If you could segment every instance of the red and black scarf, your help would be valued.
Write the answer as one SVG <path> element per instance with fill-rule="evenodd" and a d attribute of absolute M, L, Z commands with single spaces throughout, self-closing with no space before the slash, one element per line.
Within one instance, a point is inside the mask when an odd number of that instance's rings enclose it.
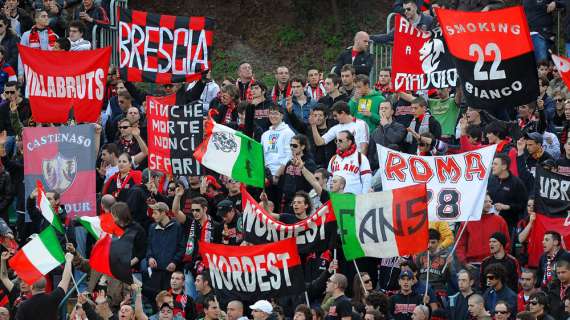
<path fill-rule="evenodd" d="M 29 47 L 34 48 L 41 48 L 40 38 L 39 33 L 45 30 L 47 30 L 48 34 L 48 50 L 52 50 L 55 45 L 56 41 L 58 37 L 54 31 L 51 28 L 47 27 L 44 29 L 39 29 L 35 24 L 30 31 L 29 40 Z"/>
<path fill-rule="evenodd" d="M 280 100 L 284 98 L 291 96 L 292 92 L 292 90 L 290 82 L 288 82 L 286 87 L 285 90 L 281 90 L 280 91 L 278 83 L 273 88 L 271 96 L 272 96 L 272 100 L 277 103 Z"/>

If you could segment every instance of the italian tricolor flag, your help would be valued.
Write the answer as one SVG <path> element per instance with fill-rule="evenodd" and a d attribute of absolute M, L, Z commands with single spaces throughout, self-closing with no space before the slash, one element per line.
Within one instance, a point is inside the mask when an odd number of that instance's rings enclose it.
<path fill-rule="evenodd" d="M 339 228 L 341 232 L 343 251 L 347 260 L 352 260 L 363 257 L 370 257 L 385 258 L 416 254 L 425 251 L 428 245 L 428 222 L 426 190 L 426 184 L 420 184 L 383 192 L 369 193 L 361 195 L 331 193 L 331 199 Z"/>
<path fill-rule="evenodd" d="M 77 218 L 78 220 L 94 238 L 98 240 L 106 234 L 114 235 L 119 237 L 123 235 L 124 231 L 117 225 L 116 225 L 112 216 L 110 213 L 106 213 L 99 216 L 89 217 L 85 216 Z"/>
<path fill-rule="evenodd" d="M 24 246 L 9 260 L 9 265 L 23 281 L 31 285 L 51 271 L 65 262 L 65 257 L 53 227 L 50 226 L 43 231 Z"/>
<path fill-rule="evenodd" d="M 60 220 L 56 214 L 55 214 L 53 209 L 50 203 L 45 194 L 43 186 L 41 181 L 37 180 L 36 185 L 37 183 L 37 207 L 40 209 L 43 216 L 58 232 L 64 233 L 64 229 L 62 224 Z"/>
<path fill-rule="evenodd" d="M 205 136 L 203 141 L 198 147 L 194 153 L 194 158 L 204 166 L 216 172 L 227 176 L 251 186 L 263 188 L 265 179 L 264 170 L 263 148 L 261 144 L 240 132 L 216 123 L 212 120 L 208 120 L 205 125 Z"/>

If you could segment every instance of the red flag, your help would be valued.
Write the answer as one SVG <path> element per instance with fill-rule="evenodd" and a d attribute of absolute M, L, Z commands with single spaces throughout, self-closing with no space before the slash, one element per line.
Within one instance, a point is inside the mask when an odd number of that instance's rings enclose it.
<path fill-rule="evenodd" d="M 559 56 L 552 54 L 552 59 L 561 77 L 565 83 L 568 88 L 570 88 L 570 59 L 567 58 L 563 56 Z"/>
<path fill-rule="evenodd" d="M 130 261 L 132 256 L 132 243 L 127 237 L 117 238 L 112 238 L 108 235 L 106 235 L 93 246 L 90 259 L 90 266 L 95 270 L 99 272 L 110 276 L 123 282 L 130 284 L 133 282 L 131 271 Z"/>
<path fill-rule="evenodd" d="M 68 119 L 70 112 L 73 108 L 74 117 L 77 122 L 96 122 L 100 115 L 101 108 L 105 94 L 105 89 L 111 53 L 111 47 L 101 49 L 69 52 L 65 51 L 45 51 L 18 45 L 24 69 L 26 80 L 25 92 L 29 98 L 34 121 L 40 123 L 65 123 Z"/>
<path fill-rule="evenodd" d="M 537 267 L 540 257 L 543 253 L 543 247 L 542 243 L 545 231 L 557 231 L 562 237 L 562 247 L 566 249 L 566 243 L 570 243 L 570 219 L 567 217 L 551 217 L 537 213 L 536 219 L 532 228 L 528 242 L 528 249 L 529 259 L 528 263 L 529 267 Z"/>

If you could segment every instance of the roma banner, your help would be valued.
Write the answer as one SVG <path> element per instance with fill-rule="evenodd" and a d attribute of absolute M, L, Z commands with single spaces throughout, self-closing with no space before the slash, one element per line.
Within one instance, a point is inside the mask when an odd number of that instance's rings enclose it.
<path fill-rule="evenodd" d="M 119 42 L 120 72 L 121 78 L 133 82 L 147 82 L 164 83 L 189 82 L 199 79 L 202 71 L 211 69 L 214 20 L 206 17 L 187 17 L 164 15 L 118 7 L 119 20 Z"/>
<path fill-rule="evenodd" d="M 95 129 L 93 125 L 87 124 L 76 126 L 44 127 L 25 127 L 23 133 L 24 155 L 25 191 L 27 198 L 36 186 L 36 181 L 40 180 L 46 192 L 55 191 L 61 195 L 60 202 L 64 205 L 70 220 L 76 216 L 96 216 L 95 162 L 96 158 L 94 142 Z"/>
<path fill-rule="evenodd" d="M 387 258 L 417 254 L 427 249 L 429 239 L 428 232 L 427 193 L 425 184 L 414 185 L 388 191 L 369 193 L 361 195 L 332 193 L 331 199 L 336 217 L 339 222 L 343 251 L 348 261 L 363 257 Z"/>
<path fill-rule="evenodd" d="M 534 189 L 534 208 L 536 212 L 558 217 L 566 217 L 570 212 L 570 176 L 567 176 L 544 170 L 541 166 L 537 166 Z"/>
<path fill-rule="evenodd" d="M 540 257 L 544 252 L 544 248 L 542 243 L 544 235 L 546 231 L 555 231 L 561 234 L 562 240 L 562 247 L 567 250 L 570 243 L 570 216 L 557 217 L 541 214 L 537 211 L 536 218 L 532 227 L 528 243 L 528 249 L 529 259 L 528 263 L 529 267 L 536 268 L 538 265 Z"/>
<path fill-rule="evenodd" d="M 304 220 L 295 224 L 286 224 L 276 220 L 266 212 L 244 188 L 242 190 L 242 198 L 244 241 L 254 244 L 262 244 L 275 242 L 291 238 L 295 238 L 300 254 L 317 253 L 321 253 L 329 249 L 333 249 L 336 243 L 337 231 L 336 219 L 329 201 Z"/>
<path fill-rule="evenodd" d="M 442 221 L 453 222 L 457 221 L 480 220 L 493 158 L 495 153 L 496 145 L 491 146 L 460 154 L 445 156 L 420 156 L 401 153 L 377 144 L 383 190 L 391 190 L 424 182 L 427 186 L 429 221 Z"/>
<path fill-rule="evenodd" d="M 202 103 L 197 102 L 186 105 L 174 105 L 170 103 L 171 97 L 160 98 L 148 96 L 146 100 L 148 148 L 149 152 L 148 157 L 149 168 L 178 176 L 183 175 L 202 175 L 201 165 L 193 158 L 194 151 L 202 141 L 203 133 L 203 107 Z"/>
<path fill-rule="evenodd" d="M 301 262 L 294 238 L 263 245 L 255 245 L 244 247 L 237 247 L 244 250 L 236 250 L 235 246 L 207 243 L 200 241 L 199 246 L 199 252 L 207 269 L 209 269 L 212 287 L 225 298 L 238 298 L 243 301 L 251 301 L 278 296 L 298 295 L 305 291 L 305 287 Z"/>
<path fill-rule="evenodd" d="M 453 63 L 453 59 L 447 48 L 443 38 L 441 28 L 437 27 L 428 32 L 421 30 L 414 26 L 406 19 L 398 14 L 395 19 L 394 44 L 392 52 L 392 86 L 396 92 L 411 90 L 415 91 L 420 90 L 427 90 L 433 88 L 455 87 L 457 82 L 457 71 Z"/>
<path fill-rule="evenodd" d="M 537 73 L 532 44 L 525 14 L 522 5 L 503 9 L 480 12 L 467 12 L 444 9 L 436 9 L 436 14 L 442 29 L 446 43 L 454 58 L 467 104 L 478 108 L 489 109 L 508 106 L 517 106 L 535 101 L 539 94 Z"/>
<path fill-rule="evenodd" d="M 73 117 L 78 122 L 96 122 L 99 117 L 105 94 L 111 51 L 110 47 L 100 49 L 84 51 L 46 51 L 27 47 L 18 44 L 19 51 L 22 61 L 26 80 L 25 93 L 29 99 L 34 121 L 40 123 L 66 123 L 73 109 Z"/>
<path fill-rule="evenodd" d="M 570 59 L 567 59 L 569 58 L 563 56 L 559 56 L 552 54 L 551 56 L 554 63 L 561 77 L 565 83 L 568 88 L 570 88 Z"/>

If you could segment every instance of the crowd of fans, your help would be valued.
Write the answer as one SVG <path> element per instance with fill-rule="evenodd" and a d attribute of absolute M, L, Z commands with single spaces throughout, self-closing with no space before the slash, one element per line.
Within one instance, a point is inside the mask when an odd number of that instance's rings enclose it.
<path fill-rule="evenodd" d="M 60 239 L 67 253 L 65 265 L 31 286 L 19 280 L 6 264 L 16 249 L 10 245 L 14 240 L 21 246 L 49 225 L 35 204 L 36 190 L 27 197 L 24 188 L 23 127 L 48 125 L 34 123 L 28 99 L 22 94 L 23 72 L 16 43 L 45 50 L 89 50 L 93 25 L 108 25 L 109 2 L 47 0 L 26 1 L 5 0 L 0 18 L 0 157 L 0 233 L 3 237 L 0 272 L 0 319 L 55 319 L 57 308 L 69 287 L 72 271 L 77 279 L 86 272 L 89 280 L 81 284 L 70 319 L 248 319 L 345 319 L 566 319 L 570 314 L 570 254 L 564 250 L 561 234 L 547 230 L 543 240 L 544 251 L 537 266 L 529 266 L 527 244 L 536 216 L 533 205 L 535 167 L 570 176 L 570 94 L 555 67 L 546 61 L 553 38 L 553 13 L 569 3 L 523 0 L 532 33 L 539 77 L 540 97 L 526 105 L 485 111 L 465 104 L 460 87 L 417 92 L 394 92 L 391 87 L 391 69 L 379 69 L 377 83 L 369 82 L 374 60 L 369 52 L 370 36 L 365 32 L 356 33 L 353 45 L 342 52 L 330 73 L 315 67 L 308 68 L 306 76 L 290 75 L 288 66 L 275 67 L 275 85 L 270 87 L 255 78 L 251 63 L 240 63 L 236 78 L 213 79 L 217 75 L 205 71 L 200 80 L 190 84 L 165 84 L 158 95 L 176 95 L 177 105 L 200 100 L 208 117 L 244 133 L 262 143 L 266 170 L 265 189 L 247 188 L 271 215 L 286 224 L 300 222 L 329 199 L 329 192 L 364 193 L 381 191 L 377 145 L 408 153 L 426 156 L 456 154 L 496 143 L 497 147 L 481 220 L 463 223 L 430 222 L 428 250 L 416 256 L 357 259 L 360 273 L 344 259 L 340 243 L 333 249 L 303 255 L 303 270 L 308 289 L 306 297 L 276 297 L 270 301 L 226 301 L 215 294 L 210 276 L 197 249 L 199 241 L 237 246 L 245 245 L 242 221 L 242 183 L 210 172 L 201 176 L 173 176 L 148 169 L 147 126 L 144 101 L 148 93 L 121 78 L 114 68 L 108 75 L 106 100 L 96 129 L 98 213 L 111 213 L 119 227 L 135 234 L 131 265 L 137 282 L 131 286 L 90 269 L 88 258 L 94 240 L 68 213 L 57 192 L 46 190 L 51 205 L 65 225 L 65 239 Z M 488 10 L 504 5 L 498 2 L 476 1 L 418 3 L 411 0 L 396 3 L 394 8 L 421 29 L 428 30 L 438 24 L 431 9 L 437 6 L 456 7 L 466 10 Z M 15 208 L 18 218 L 14 225 L 8 223 L 10 208 Z M 375 42 L 391 41 L 391 34 L 372 36 Z M 565 30 L 570 40 L 570 22 L 566 14 Z"/>

